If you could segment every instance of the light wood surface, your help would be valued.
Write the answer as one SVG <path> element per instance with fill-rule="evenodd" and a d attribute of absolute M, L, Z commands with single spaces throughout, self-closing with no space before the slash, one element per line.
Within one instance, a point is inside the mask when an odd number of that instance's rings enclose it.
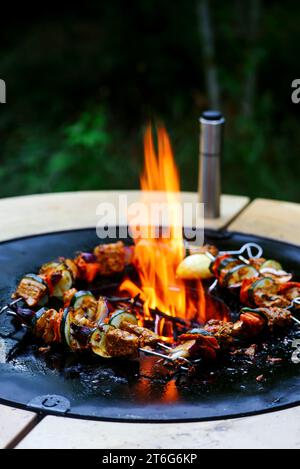
<path fill-rule="evenodd" d="M 257 199 L 251 203 L 229 227 L 229 230 L 260 235 L 275 239 L 286 241 L 300 245 L 300 204 L 262 199 Z"/>
<path fill-rule="evenodd" d="M 37 420 L 36 414 L 22 410 L 2 405 L 0 405 L 0 447 L 1 449 L 12 446 L 17 442 L 16 438 L 20 439 L 33 427 Z"/>
<path fill-rule="evenodd" d="M 92 191 L 90 192 L 74 192 L 36 195 L 10 198 L 0 200 L 0 241 L 35 234 L 80 228 L 90 228 L 95 227 L 100 217 L 96 213 L 97 208 L 100 203 L 110 203 L 115 207 L 117 215 L 120 215 L 118 209 L 120 196 L 128 196 L 128 204 L 140 201 L 141 191 Z M 214 220 L 206 220 L 204 226 L 217 229 L 224 227 L 245 208 L 249 201 L 248 197 L 223 195 L 221 201 L 221 218 Z M 197 202 L 197 193 L 182 193 L 182 202 Z M 115 224 L 114 211 L 112 210 L 108 213 L 111 223 Z M 126 217 L 120 217 L 120 224 L 126 224 Z"/>
<path fill-rule="evenodd" d="M 43 448 L 54 449 L 62 448 L 73 449 L 125 449 L 129 448 L 142 449 L 218 449 L 259 448 L 265 449 L 286 448 L 300 449 L 300 408 L 258 416 L 238 419 L 196 423 L 148 424 L 100 422 L 80 420 L 75 420 L 68 418 L 46 417 L 19 443 L 18 448 L 27 449 Z"/>

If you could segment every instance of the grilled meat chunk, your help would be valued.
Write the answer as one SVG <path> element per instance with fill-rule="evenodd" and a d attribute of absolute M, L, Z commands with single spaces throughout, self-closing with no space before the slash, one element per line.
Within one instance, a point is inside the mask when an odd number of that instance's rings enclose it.
<path fill-rule="evenodd" d="M 46 301 L 48 290 L 47 286 L 41 277 L 33 274 L 28 274 L 27 276 L 23 277 L 18 286 L 15 293 L 12 296 L 12 298 L 23 298 L 29 307 L 34 307 L 41 303 L 44 299 Z"/>
<path fill-rule="evenodd" d="M 205 330 L 214 335 L 218 342 L 221 346 L 226 347 L 231 346 L 234 341 L 237 333 L 234 327 L 234 323 L 230 322 L 227 322 L 219 320 L 210 320 L 204 327 Z"/>
<path fill-rule="evenodd" d="M 287 310 L 279 307 L 272 307 L 270 308 L 261 308 L 260 311 L 266 316 L 268 323 L 268 327 L 272 330 L 280 328 L 285 328 L 291 325 L 292 324 L 292 320 L 290 311 Z"/>
<path fill-rule="evenodd" d="M 152 331 L 150 329 L 139 326 L 135 324 L 132 324 L 127 322 L 123 322 L 120 326 L 122 330 L 126 330 L 126 331 L 136 335 L 139 339 L 140 347 L 149 346 L 156 344 L 160 339 L 160 337 Z"/>
<path fill-rule="evenodd" d="M 136 335 L 121 329 L 113 328 L 106 333 L 106 340 L 105 342 L 106 346 L 106 350 L 109 356 L 114 357 L 121 357 L 134 358 L 138 357 L 139 353 L 139 339 Z"/>
<path fill-rule="evenodd" d="M 98 263 L 98 270 L 99 274 L 104 276 L 108 276 L 115 273 L 119 273 L 124 271 L 126 264 L 126 252 L 125 247 L 123 242 L 119 241 L 120 242 L 115 243 L 99 245 L 94 250 L 94 254 Z"/>

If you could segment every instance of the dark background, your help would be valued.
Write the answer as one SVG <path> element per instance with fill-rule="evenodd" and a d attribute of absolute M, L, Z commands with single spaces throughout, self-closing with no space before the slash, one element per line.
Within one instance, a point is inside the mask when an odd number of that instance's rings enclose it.
<path fill-rule="evenodd" d="M 127 1 L 123 0 L 91 1 L 77 5 L 70 2 L 45 4 L 33 7 L 11 3 L 2 7 L 0 34 L 0 77 L 7 82 L 7 103 L 0 105 L 0 197 L 41 192 L 98 189 L 137 189 L 143 159 L 142 138 L 144 127 L 149 120 L 164 122 L 171 136 L 184 190 L 195 190 L 197 186 L 198 148 L 198 116 L 207 107 L 220 107 L 227 119 L 225 152 L 223 160 L 223 192 L 300 201 L 299 174 L 300 131 L 299 126 L 300 105 L 291 103 L 291 80 L 300 77 L 299 37 L 300 1 L 234 0 L 159 0 Z"/>

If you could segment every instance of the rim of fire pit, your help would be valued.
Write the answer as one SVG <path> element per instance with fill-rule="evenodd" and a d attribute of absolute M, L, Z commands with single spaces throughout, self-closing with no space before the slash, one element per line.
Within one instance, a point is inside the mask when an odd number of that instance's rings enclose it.
<path fill-rule="evenodd" d="M 293 376 L 279 380 L 274 388 L 258 387 L 256 391 L 248 393 L 241 390 L 227 394 L 203 395 L 201 400 L 192 396 L 188 400 L 180 399 L 175 402 L 151 402 L 145 398 L 143 402 L 137 404 L 130 395 L 126 402 L 118 398 L 78 395 L 74 388 L 74 379 L 67 379 L 56 374 L 45 375 L 45 366 L 40 364 L 38 358 L 30 367 L 30 372 L 17 363 L 17 369 L 5 370 L 6 364 L 0 362 L 0 403 L 29 410 L 39 411 L 43 414 L 63 415 L 85 419 L 131 422 L 160 422 L 164 423 L 179 422 L 204 421 L 235 418 L 272 412 L 300 405 L 299 389 L 300 375 L 297 367 Z M 39 245 L 41 259 L 48 250 L 49 258 L 57 256 L 52 254 L 51 248 L 55 246 L 61 255 L 70 255 L 62 249 L 65 245 L 73 252 L 83 248 L 79 246 L 74 249 L 76 243 L 92 248 L 99 240 L 96 236 L 94 227 L 20 237 L 0 242 L 0 262 L 12 260 L 10 256 L 21 255 L 21 265 L 29 261 L 29 247 Z M 289 260 L 288 264 L 300 278 L 300 247 L 293 244 L 253 235 L 228 231 L 217 231 L 209 229 L 205 231 L 206 240 L 211 243 L 215 242 L 219 247 L 233 246 L 238 247 L 245 242 L 252 241 L 261 244 L 266 253 L 270 252 L 279 261 Z M 0 274 L 0 293 L 2 299 L 8 284 L 16 282 L 16 278 L 25 272 L 16 265 Z M 12 338 L 1 338 L 6 342 Z M 60 397 L 66 398 L 59 401 Z"/>

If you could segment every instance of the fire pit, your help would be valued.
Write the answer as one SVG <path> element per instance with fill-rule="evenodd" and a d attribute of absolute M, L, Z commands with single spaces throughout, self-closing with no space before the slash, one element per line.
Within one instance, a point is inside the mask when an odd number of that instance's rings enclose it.
<path fill-rule="evenodd" d="M 0 259 L 5 267 L 0 274 L 0 288 L 2 301 L 10 306 L 1 310 L 0 329 L 2 348 L 0 371 L 1 388 L 0 397 L 2 401 L 48 413 L 65 413 L 69 415 L 93 418 L 146 421 L 202 420 L 258 413 L 297 404 L 298 368 L 292 360 L 293 345 L 299 336 L 299 319 L 291 314 L 295 301 L 281 294 L 281 286 L 295 287 L 288 283 L 291 278 L 295 281 L 300 278 L 300 256 L 298 247 L 261 238 L 234 233 L 206 231 L 204 242 L 212 246 L 203 253 L 200 247 L 189 245 L 186 250 L 205 256 L 205 271 L 193 277 L 195 265 L 188 273 L 178 270 L 187 260 L 182 229 L 184 225 L 172 208 L 178 201 L 179 181 L 168 138 L 163 128 L 158 130 L 158 157 L 155 152 L 150 128 L 145 137 L 146 162 L 145 171 L 141 179 L 143 201 L 146 206 L 153 202 L 148 191 L 160 191 L 168 216 L 167 224 L 154 224 L 147 214 L 142 228 L 136 220 L 129 220 L 134 237 L 134 248 L 130 237 L 120 244 L 118 235 L 105 246 L 105 239 L 100 244 L 94 229 L 60 232 L 9 241 L 0 244 Z M 246 242 L 260 245 L 265 258 L 277 260 L 249 259 L 239 250 Z M 83 296 L 103 305 L 98 316 L 90 318 L 88 310 L 81 311 L 80 307 Z M 254 299 L 252 287 L 258 280 L 263 286 L 262 295 Z M 277 296 L 264 295 L 266 287 L 276 287 Z M 22 298 L 30 308 L 45 305 L 44 309 L 24 309 L 19 302 Z M 201 229 L 191 230 L 188 234 L 185 228 L 185 234 L 201 238 Z M 145 333 L 155 340 L 156 350 L 145 338 Z M 118 267 L 118 245 L 121 251 L 122 269 Z M 274 327 L 282 322 L 279 334 L 274 334 Z M 229 342 L 221 353 L 224 336 Z M 124 233 L 124 227 L 118 226 L 115 233 Z M 108 335 L 115 348 L 108 349 Z M 10 304 L 12 293 L 18 304 Z M 121 314 L 126 328 L 117 320 Z M 125 343 L 135 349 L 122 349 Z M 212 281 L 212 276 L 219 280 L 219 285 Z M 280 311 L 273 310 L 280 301 Z M 240 310 L 245 304 L 253 308 Z M 182 349 L 182 341 L 190 348 Z M 63 255 L 65 260 L 53 261 Z"/>
<path fill-rule="evenodd" d="M 43 354 L 38 354 L 38 345 L 29 340 L 23 329 L 16 330 L 9 315 L 1 315 L 0 323 L 2 342 L 5 346 L 0 367 L 0 401 L 27 408 L 37 408 L 46 413 L 68 412 L 72 416 L 106 419 L 148 421 L 202 420 L 250 414 L 278 409 L 299 403 L 298 390 L 300 379 L 297 366 L 288 358 L 282 366 L 266 363 L 266 356 L 257 357 L 256 363 L 245 363 L 238 360 L 213 368 L 203 369 L 196 380 L 183 373 L 173 375 L 153 357 L 142 356 L 136 361 L 113 360 L 105 361 L 93 360 L 56 350 Z M 0 245 L 1 264 L 7 267 L 0 273 L 0 288 L 2 301 L 9 303 L 20 273 L 35 270 L 43 263 L 49 260 L 49 251 L 53 257 L 59 257 L 62 252 L 67 256 L 71 256 L 78 250 L 85 251 L 99 243 L 94 229 L 89 229 L 36 236 L 5 242 Z M 300 253 L 298 248 L 292 245 L 237 233 L 215 232 L 206 232 L 206 241 L 215 244 L 224 251 L 234 249 L 249 241 L 259 243 L 267 257 L 276 258 L 299 278 Z M 294 329 L 288 338 L 277 340 L 270 346 L 286 358 L 292 353 L 291 342 L 298 333 Z M 266 381 L 256 381 L 257 375 L 265 375 Z M 234 304 L 229 306 L 234 313 Z"/>

